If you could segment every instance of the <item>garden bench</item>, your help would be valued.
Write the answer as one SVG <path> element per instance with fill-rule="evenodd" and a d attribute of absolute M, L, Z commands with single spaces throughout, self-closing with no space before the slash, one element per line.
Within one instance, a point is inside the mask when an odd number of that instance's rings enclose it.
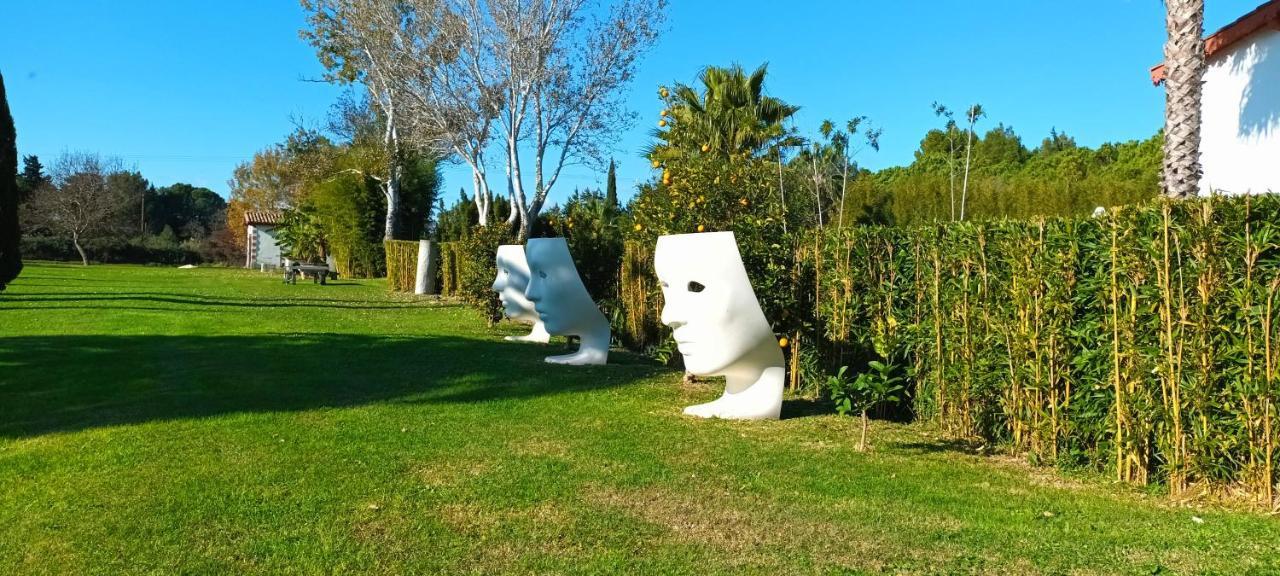
<path fill-rule="evenodd" d="M 314 283 L 325 285 L 328 278 L 331 273 L 327 265 L 323 264 L 306 264 L 295 263 L 285 266 L 284 279 L 285 284 L 296 284 L 297 275 L 310 275 Z"/>

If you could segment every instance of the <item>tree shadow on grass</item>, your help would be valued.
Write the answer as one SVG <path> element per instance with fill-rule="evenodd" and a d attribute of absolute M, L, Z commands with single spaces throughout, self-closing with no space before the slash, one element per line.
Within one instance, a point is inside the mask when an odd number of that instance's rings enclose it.
<path fill-rule="evenodd" d="M 101 303 L 109 303 L 111 309 L 165 310 L 169 308 L 119 306 L 114 303 L 128 304 L 139 303 L 190 306 L 244 308 L 330 308 L 376 310 L 390 310 L 410 308 L 426 305 L 450 305 L 442 301 L 430 300 L 409 301 L 401 303 L 375 303 L 370 301 L 310 298 L 260 299 L 240 299 L 206 295 L 149 293 L 58 293 L 50 295 L 20 296 L 4 298 L 0 303 L 22 303 L 22 306 L 0 307 L 0 312 L 39 309 L 84 309 L 99 310 L 104 307 Z"/>
<path fill-rule="evenodd" d="M 784 420 L 829 415 L 835 413 L 834 405 L 829 400 L 823 399 L 809 399 L 799 398 L 795 399 L 784 400 L 782 407 L 780 418 Z"/>
<path fill-rule="evenodd" d="M 959 453 L 974 455 L 987 455 L 981 450 L 983 443 L 972 440 L 939 438 L 934 440 L 892 443 L 888 446 L 895 450 L 916 454 Z"/>
<path fill-rule="evenodd" d="M 541 359 L 559 348 L 453 337 L 396 338 L 356 335 L 271 335 L 210 337 L 176 336 L 57 336 L 0 338 L 0 437 L 17 438 L 100 427 L 172 419 L 195 418 L 241 412 L 275 412 L 351 406 L 383 402 L 407 402 L 428 404 L 485 402 L 587 392 L 621 386 L 662 371 L 657 366 L 624 356 L 614 365 L 598 367 L 568 367 L 545 364 Z"/>

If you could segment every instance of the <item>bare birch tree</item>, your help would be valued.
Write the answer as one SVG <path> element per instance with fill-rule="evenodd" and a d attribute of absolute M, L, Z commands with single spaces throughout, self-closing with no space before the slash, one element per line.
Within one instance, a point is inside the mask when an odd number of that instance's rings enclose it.
<path fill-rule="evenodd" d="M 965 217 L 967 197 L 967 193 L 972 157 L 972 149 L 975 127 L 978 120 L 985 116 L 985 112 L 980 104 L 973 104 L 966 112 L 966 118 L 968 122 L 968 131 L 966 148 L 966 152 L 959 218 L 962 222 Z"/>
<path fill-rule="evenodd" d="M 301 0 L 302 7 L 310 13 L 308 20 L 311 28 L 301 32 L 301 36 L 316 47 L 318 57 L 327 70 L 326 79 L 339 83 L 362 83 L 367 90 L 368 97 L 384 120 L 382 143 L 385 155 L 381 170 L 367 175 L 378 182 L 387 201 L 384 229 L 385 239 L 393 239 L 406 151 L 403 129 L 402 95 L 398 91 L 397 60 L 409 51 L 408 40 L 403 33 L 404 22 L 413 16 L 402 3 L 389 0 Z"/>
<path fill-rule="evenodd" d="M 28 202 L 27 209 L 31 223 L 71 240 L 84 265 L 89 265 L 83 243 L 97 234 L 109 231 L 127 200 L 113 187 L 108 185 L 108 176 L 123 171 L 121 163 L 114 159 L 104 159 L 97 154 L 77 152 L 61 154 L 51 169 L 52 183 L 36 190 Z"/>
<path fill-rule="evenodd" d="M 519 221 L 520 238 L 525 239 L 565 166 L 576 163 L 603 164 L 613 137 L 634 119 L 624 110 L 619 92 L 632 79 L 637 59 L 656 41 L 664 16 L 666 0 L 620 0 L 607 8 L 588 0 L 461 0 L 472 26 L 483 27 L 481 64 L 475 69 L 498 82 L 502 105 L 496 121 L 505 154 L 508 192 Z M 533 189 L 526 189 L 522 155 L 527 152 L 533 160 Z"/>
<path fill-rule="evenodd" d="M 491 143 L 494 123 L 501 108 L 500 88 L 493 79 L 493 70 L 486 56 L 488 33 L 480 6 L 471 2 L 440 3 L 435 0 L 411 0 L 409 4 L 418 16 L 407 21 L 409 37 L 417 39 L 409 45 L 412 51 L 399 60 L 404 91 L 411 101 L 409 120 L 415 127 L 415 132 L 429 136 L 437 147 L 447 155 L 467 164 L 472 173 L 473 197 L 480 225 L 487 225 L 492 204 L 492 193 L 489 187 L 485 154 Z"/>

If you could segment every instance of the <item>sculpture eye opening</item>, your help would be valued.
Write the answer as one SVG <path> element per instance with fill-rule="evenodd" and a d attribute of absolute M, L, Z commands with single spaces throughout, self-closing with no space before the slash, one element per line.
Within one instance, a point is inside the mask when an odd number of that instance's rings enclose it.
<path fill-rule="evenodd" d="M 545 272 L 540 270 L 538 273 L 540 278 L 545 279 L 547 278 L 547 276 Z"/>
<path fill-rule="evenodd" d="M 702 292 L 705 288 L 704 284 L 694 281 L 690 281 L 687 287 L 688 291 L 696 293 Z"/>

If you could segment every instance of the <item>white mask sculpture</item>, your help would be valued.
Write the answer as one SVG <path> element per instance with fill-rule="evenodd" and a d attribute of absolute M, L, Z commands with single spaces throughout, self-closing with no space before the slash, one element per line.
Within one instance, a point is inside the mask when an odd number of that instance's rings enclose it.
<path fill-rule="evenodd" d="M 532 303 L 524 296 L 529 280 L 529 269 L 525 255 L 525 251 L 523 245 L 502 245 L 497 248 L 496 260 L 497 274 L 491 288 L 498 294 L 506 317 L 518 322 L 532 324 L 532 331 L 524 336 L 508 336 L 505 340 L 512 341 L 547 343 L 550 338 Z"/>
<path fill-rule="evenodd" d="M 698 376 L 723 375 L 726 379 L 726 390 L 718 400 L 685 408 L 685 414 L 706 418 L 761 420 L 780 418 L 785 373 L 783 355 L 753 291 L 732 231 L 664 236 L 658 238 L 654 255 L 655 270 L 662 286 L 665 301 L 661 317 L 663 323 L 671 327 L 687 371 Z"/>
<path fill-rule="evenodd" d="M 578 365 L 606 365 L 611 337 L 609 322 L 600 311 L 588 293 L 577 271 L 564 238 L 539 238 L 529 240 L 525 251 L 530 274 L 525 296 L 533 305 L 547 332 L 554 335 L 574 335 L 580 338 L 580 350 L 571 354 L 547 357 L 547 363 Z"/>

